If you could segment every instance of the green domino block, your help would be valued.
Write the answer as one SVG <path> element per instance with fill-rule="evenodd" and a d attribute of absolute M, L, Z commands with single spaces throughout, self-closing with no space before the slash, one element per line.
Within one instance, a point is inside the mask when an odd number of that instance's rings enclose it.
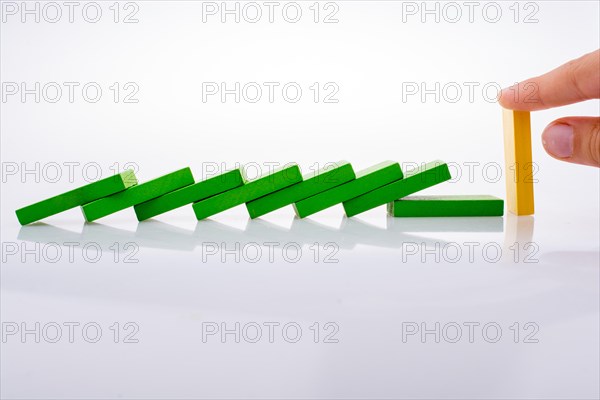
<path fill-rule="evenodd" d="M 117 193 L 137 184 L 137 180 L 132 170 L 128 170 L 123 172 L 86 185 L 70 191 L 16 210 L 16 214 L 19 221 L 22 225 L 25 225 L 96 200 Z"/>
<path fill-rule="evenodd" d="M 403 175 L 400 166 L 397 162 L 390 161 L 386 161 L 360 171 L 356 175 L 356 179 L 302 200 L 295 203 L 294 207 L 296 214 L 299 218 L 303 218 L 328 208 L 335 205 L 351 199 L 378 188 L 395 181 L 402 179 Z"/>
<path fill-rule="evenodd" d="M 450 173 L 447 165 L 441 161 L 437 160 L 421 166 L 406 174 L 404 178 L 352 199 L 345 202 L 343 204 L 347 217 L 351 217 L 360 213 L 404 197 L 450 179 Z"/>
<path fill-rule="evenodd" d="M 138 221 L 142 221 L 186 205 L 224 192 L 243 185 L 242 175 L 239 169 L 235 169 L 183 188 L 164 195 L 152 200 L 134 206 L 134 208 Z"/>
<path fill-rule="evenodd" d="M 305 175 L 302 182 L 296 184 L 245 204 L 252 219 L 256 218 L 283 207 L 317 194 L 355 179 L 355 174 L 350 163 L 346 161 L 340 161 L 335 163 L 333 168 L 330 166 Z"/>
<path fill-rule="evenodd" d="M 411 196 L 388 203 L 388 214 L 394 217 L 465 217 L 488 216 L 502 216 L 504 209 L 504 202 L 502 199 L 488 195 L 448 195 L 444 196 Z"/>
<path fill-rule="evenodd" d="M 302 177 L 298 165 L 292 163 L 291 166 L 278 169 L 271 173 L 249 182 L 244 175 L 243 178 L 245 184 L 241 186 L 225 192 L 194 203 L 193 208 L 198 220 L 206 219 L 211 216 L 226 210 L 282 189 L 302 181 Z"/>
<path fill-rule="evenodd" d="M 86 221 L 90 222 L 135 205 L 152 199 L 180 188 L 194 183 L 194 179 L 190 169 L 187 167 L 141 184 L 132 187 L 126 190 L 98 200 L 82 205 L 82 210 Z"/>

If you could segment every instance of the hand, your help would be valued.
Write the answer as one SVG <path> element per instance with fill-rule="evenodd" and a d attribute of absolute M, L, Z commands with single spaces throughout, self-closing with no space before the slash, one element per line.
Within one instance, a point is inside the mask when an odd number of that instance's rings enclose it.
<path fill-rule="evenodd" d="M 571 61 L 541 76 L 527 80 L 502 90 L 499 97 L 499 102 L 502 107 L 509 109 L 525 111 L 536 111 L 575 103 L 587 100 L 600 98 L 600 49 Z M 565 117 L 554 121 L 546 127 L 542 135 L 542 141 L 546 152 L 556 159 L 579 164 L 600 167 L 600 117 Z"/>

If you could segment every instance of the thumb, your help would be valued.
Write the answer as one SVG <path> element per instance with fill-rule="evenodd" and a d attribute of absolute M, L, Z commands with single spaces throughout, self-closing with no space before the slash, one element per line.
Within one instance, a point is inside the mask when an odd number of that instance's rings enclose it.
<path fill-rule="evenodd" d="M 547 126 L 542 135 L 542 139 L 543 145 L 547 153 L 553 157 L 560 160 L 578 164 L 600 167 L 600 118 L 596 117 L 567 117 L 556 120 Z"/>

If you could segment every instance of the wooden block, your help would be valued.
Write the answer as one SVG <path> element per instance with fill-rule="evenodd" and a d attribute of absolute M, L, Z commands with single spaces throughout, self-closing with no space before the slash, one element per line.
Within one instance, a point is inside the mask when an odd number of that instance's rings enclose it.
<path fill-rule="evenodd" d="M 298 165 L 291 164 L 285 167 L 277 169 L 274 172 L 250 181 L 243 175 L 244 185 L 225 192 L 194 203 L 193 208 L 198 220 L 204 219 L 221 212 L 234 207 L 251 201 L 302 181 L 302 177 Z"/>
<path fill-rule="evenodd" d="M 516 111 L 503 109 L 504 146 L 505 152 L 506 189 L 507 207 L 509 211 L 517 215 L 530 215 L 534 214 L 534 195 L 533 180 L 534 166 L 532 160 L 530 113 L 526 111 Z"/>
<path fill-rule="evenodd" d="M 187 167 L 144 183 L 132 187 L 126 190 L 104 198 L 82 205 L 82 211 L 86 220 L 90 222 L 135 205 L 145 202 L 172 191 L 194 183 L 194 179 L 190 169 Z"/>
<path fill-rule="evenodd" d="M 303 177 L 303 181 L 268 195 L 246 203 L 246 206 L 252 219 L 256 218 L 283 207 L 317 194 L 355 179 L 355 174 L 350 163 L 346 161 L 338 161 L 338 162 L 314 172 L 307 174 Z"/>
<path fill-rule="evenodd" d="M 406 174 L 403 179 L 397 181 L 347 201 L 343 203 L 347 218 L 371 209 L 407 196 L 450 179 L 450 173 L 447 165 L 441 161 L 437 160 L 421 166 Z"/>
<path fill-rule="evenodd" d="M 227 191 L 240 186 L 243 184 L 242 176 L 239 168 L 185 187 L 146 202 L 133 206 L 139 222 L 186 205 Z"/>
<path fill-rule="evenodd" d="M 394 217 L 466 217 L 489 216 L 502 216 L 504 209 L 504 201 L 496 197 L 487 195 L 447 195 L 443 196 L 410 196 L 388 203 L 388 214 Z"/>
<path fill-rule="evenodd" d="M 137 180 L 132 170 L 128 170 L 86 185 L 70 191 L 16 210 L 16 214 L 19 222 L 23 225 L 38 221 L 42 219 L 96 200 L 117 193 L 137 184 Z"/>
<path fill-rule="evenodd" d="M 360 171 L 356 175 L 356 179 L 295 203 L 294 207 L 296 214 L 299 218 L 304 218 L 318 212 L 378 188 L 395 181 L 402 179 L 403 175 L 399 163 L 392 161 L 386 161 Z"/>

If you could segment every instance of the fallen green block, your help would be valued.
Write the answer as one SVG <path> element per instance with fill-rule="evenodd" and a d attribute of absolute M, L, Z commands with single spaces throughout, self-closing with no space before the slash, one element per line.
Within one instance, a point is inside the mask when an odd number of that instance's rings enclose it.
<path fill-rule="evenodd" d="M 346 161 L 339 161 L 332 166 L 326 167 L 314 172 L 307 174 L 303 177 L 303 181 L 286 188 L 246 203 L 247 208 L 251 218 L 254 219 L 273 211 L 345 183 L 355 179 L 355 174 L 350 163 Z"/>
<path fill-rule="evenodd" d="M 502 199 L 488 195 L 446 195 L 442 196 L 411 196 L 388 203 L 388 214 L 394 217 L 465 217 L 488 216 L 502 216 L 504 211 L 504 202 Z"/>
<path fill-rule="evenodd" d="M 114 194 L 137 184 L 137 180 L 132 169 L 122 172 L 67 192 L 16 210 L 16 214 L 19 221 L 22 225 L 29 224 L 59 213 Z"/>
<path fill-rule="evenodd" d="M 395 181 L 402 179 L 403 175 L 400 166 L 397 162 L 390 161 L 386 161 L 360 171 L 356 175 L 356 179 L 302 200 L 295 203 L 294 207 L 296 214 L 299 218 L 304 218 L 335 205 L 359 196 L 373 190 Z"/>
<path fill-rule="evenodd" d="M 251 201 L 302 181 L 302 177 L 298 165 L 292 164 L 289 166 L 278 169 L 269 174 L 250 181 L 244 176 L 243 177 L 245 184 L 241 186 L 225 192 L 194 203 L 193 208 L 198 220 L 204 219 L 221 212 L 234 207 Z"/>
<path fill-rule="evenodd" d="M 363 212 L 407 196 L 450 179 L 450 173 L 447 165 L 441 161 L 438 160 L 422 165 L 404 176 L 404 178 L 347 201 L 343 203 L 347 218 Z"/>
<path fill-rule="evenodd" d="M 194 179 L 190 169 L 187 167 L 179 170 L 132 187 L 126 190 L 98 200 L 82 205 L 82 210 L 86 221 L 90 222 L 130 207 L 150 200 L 175 190 L 194 183 Z"/>
<path fill-rule="evenodd" d="M 138 221 L 142 221 L 186 205 L 227 191 L 240 186 L 243 184 L 241 173 L 239 169 L 236 169 L 177 190 L 154 199 L 134 206 L 134 208 Z"/>

